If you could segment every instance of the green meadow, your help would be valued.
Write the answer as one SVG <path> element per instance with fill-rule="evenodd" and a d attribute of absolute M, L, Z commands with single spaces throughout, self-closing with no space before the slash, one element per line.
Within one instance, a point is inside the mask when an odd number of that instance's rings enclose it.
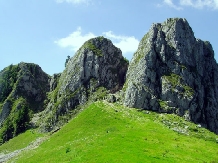
<path fill-rule="evenodd" d="M 38 148 L 22 152 L 18 157 L 11 160 L 8 162 L 29 163 L 40 163 L 38 162 L 53 163 L 59 162 L 66 163 L 133 163 L 156 162 L 170 162 L 174 163 L 177 162 L 181 163 L 194 162 L 202 162 L 214 163 L 218 162 L 218 136 L 211 132 L 195 124 L 186 121 L 182 118 L 175 115 L 164 114 L 160 114 L 149 111 L 143 111 L 131 108 L 128 108 L 118 104 L 113 104 L 103 101 L 99 101 L 89 105 L 85 108 L 73 119 L 59 130 L 51 135 L 46 135 L 38 134 L 35 130 L 33 131 L 29 130 L 8 142 L 0 147 L 0 151 L 2 152 L 7 148 L 7 152 L 22 148 L 39 137 L 46 136 L 48 137 Z"/>

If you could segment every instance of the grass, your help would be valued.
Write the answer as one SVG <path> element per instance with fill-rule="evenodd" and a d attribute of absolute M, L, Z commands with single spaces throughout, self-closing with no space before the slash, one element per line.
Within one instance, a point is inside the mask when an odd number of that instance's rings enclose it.
<path fill-rule="evenodd" d="M 169 105 L 168 104 L 166 101 L 159 100 L 159 105 L 160 103 L 161 108 L 165 108 Z"/>
<path fill-rule="evenodd" d="M 25 148 L 27 146 L 33 141 L 42 136 L 44 135 L 42 134 L 41 134 L 34 130 L 28 130 L 24 133 L 20 134 L 14 138 L 9 140 L 9 141 L 0 146 L 0 153 L 7 153 L 20 149 Z"/>
<path fill-rule="evenodd" d="M 191 129 L 195 125 L 175 115 L 161 114 L 145 111 L 139 111 L 135 109 L 127 108 L 117 104 L 112 104 L 102 101 L 98 101 L 90 105 L 64 126 L 36 149 L 22 153 L 16 162 L 52 162 L 95 163 L 117 162 L 121 163 L 142 162 L 218 162 L 218 145 L 216 141 L 217 135 L 214 134 L 205 129 L 201 129 L 205 133 L 194 130 L 188 130 L 188 134 L 182 134 L 179 132 L 173 131 L 172 126 L 175 123 L 188 125 Z M 211 138 L 209 139 L 200 138 L 203 134 Z M 17 142 L 19 140 L 18 136 L 16 140 Z M 163 123 L 167 121 L 169 123 Z"/>
<path fill-rule="evenodd" d="M 183 92 L 179 91 L 179 93 L 189 98 L 192 98 L 194 94 L 195 93 L 193 89 L 187 85 L 183 84 L 182 83 L 182 77 L 176 74 L 172 73 L 170 75 L 166 76 L 166 75 L 162 77 L 165 78 L 170 84 L 171 82 L 172 87 L 173 88 L 171 88 L 174 93 L 177 86 L 179 86 L 185 90 Z"/>
<path fill-rule="evenodd" d="M 162 110 L 163 111 L 169 113 L 173 113 L 175 109 L 175 107 L 172 107 L 168 106 L 168 102 L 167 101 L 159 100 L 158 101 L 160 106 Z"/>
<path fill-rule="evenodd" d="M 89 41 L 85 42 L 84 46 L 88 48 L 92 51 L 93 51 L 94 54 L 98 56 L 103 56 L 102 51 L 96 47 L 92 41 L 93 40 L 87 40 Z"/>

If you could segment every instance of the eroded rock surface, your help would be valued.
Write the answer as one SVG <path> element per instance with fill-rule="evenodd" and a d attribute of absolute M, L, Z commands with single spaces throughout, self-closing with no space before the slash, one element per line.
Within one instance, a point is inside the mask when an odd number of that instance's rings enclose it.
<path fill-rule="evenodd" d="M 4 142 L 29 128 L 29 123 L 33 113 L 39 112 L 43 110 L 44 101 L 47 97 L 46 94 L 49 90 L 49 84 L 50 76 L 43 72 L 40 66 L 30 63 L 23 63 L 23 62 L 17 65 L 11 65 L 0 72 L 0 132 L 0 143 Z"/>
<path fill-rule="evenodd" d="M 50 94 L 49 102 L 46 109 L 44 114 L 46 118 L 44 118 L 46 126 L 42 127 L 48 131 L 52 130 L 56 127 L 56 123 L 60 117 L 60 116 L 74 109 L 78 105 L 86 103 L 89 98 L 94 92 L 98 91 L 98 88 L 102 87 L 106 90 L 113 93 L 121 89 L 125 81 L 125 77 L 127 69 L 128 63 L 124 58 L 122 54 L 121 50 L 114 46 L 111 41 L 103 37 L 99 37 L 88 40 L 84 44 L 68 62 L 64 71 L 59 78 L 56 77 L 57 81 L 53 81 L 55 78 L 54 76 L 51 83 L 52 92 Z M 55 84 L 56 88 L 53 88 Z"/>
<path fill-rule="evenodd" d="M 162 23 L 153 24 L 148 33 L 144 36 L 139 45 L 138 49 L 134 55 L 129 67 L 127 74 L 127 80 L 123 89 L 125 92 L 124 104 L 127 106 L 156 111 L 160 112 L 175 113 L 203 126 L 214 132 L 218 133 L 218 74 L 218 67 L 214 57 L 214 52 L 211 45 L 208 41 L 204 41 L 195 38 L 194 34 L 186 19 L 178 18 L 171 18 Z"/>

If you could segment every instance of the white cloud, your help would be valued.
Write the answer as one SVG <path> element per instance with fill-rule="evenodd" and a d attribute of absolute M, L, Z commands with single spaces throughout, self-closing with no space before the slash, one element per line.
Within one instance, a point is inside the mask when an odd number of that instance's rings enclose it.
<path fill-rule="evenodd" d="M 80 4 L 84 3 L 87 4 L 91 1 L 89 0 L 56 0 L 57 3 L 63 3 L 63 2 L 75 4 Z"/>
<path fill-rule="evenodd" d="M 122 50 L 123 54 L 128 53 L 132 53 L 136 51 L 138 47 L 139 42 L 135 37 L 131 36 L 122 36 L 113 34 L 112 30 L 107 32 L 103 32 L 103 35 L 107 38 L 111 39 L 115 46 L 116 46 Z"/>
<path fill-rule="evenodd" d="M 64 38 L 62 38 L 56 41 L 54 41 L 54 43 L 63 48 L 70 48 L 70 50 L 74 51 L 74 52 L 78 50 L 83 44 L 86 41 L 92 38 L 97 37 L 96 35 L 90 32 L 86 34 L 82 34 L 82 30 L 81 27 L 78 27 L 77 30 L 72 33 L 68 36 Z M 137 50 L 139 42 L 135 37 L 131 36 L 124 36 L 116 35 L 111 31 L 107 31 L 109 32 L 103 32 L 102 35 L 112 41 L 114 45 L 121 49 L 123 54 L 124 55 L 128 53 L 133 53 Z"/>
<path fill-rule="evenodd" d="M 214 0 L 215 5 L 214 8 L 217 9 L 218 9 L 218 0 Z"/>
<path fill-rule="evenodd" d="M 175 5 L 173 2 L 173 0 L 164 0 L 163 2 L 167 5 L 177 10 L 182 10 L 183 8 Z"/>
<path fill-rule="evenodd" d="M 173 1 L 174 0 L 163 0 L 163 3 L 177 10 L 182 10 L 184 6 L 190 6 L 194 8 L 201 9 L 205 8 L 206 7 L 214 9 L 218 9 L 218 0 L 180 0 L 178 5 L 175 5 Z M 157 5 L 160 6 L 160 4 Z"/>
<path fill-rule="evenodd" d="M 218 9 L 218 0 L 180 0 L 180 4 L 184 6 L 190 6 L 196 8 L 201 9 L 205 7 L 213 8 L 214 9 Z"/>
<path fill-rule="evenodd" d="M 193 5 L 192 0 L 180 0 L 180 4 L 182 5 L 186 5 L 189 6 Z"/>
<path fill-rule="evenodd" d="M 64 38 L 58 39 L 60 40 L 55 41 L 56 44 L 63 48 L 69 48 L 73 51 L 77 51 L 83 44 L 86 41 L 92 38 L 96 37 L 93 33 L 89 33 L 84 35 L 82 35 L 82 31 L 81 27 L 78 27 L 77 30 L 72 33 L 68 36 Z"/>

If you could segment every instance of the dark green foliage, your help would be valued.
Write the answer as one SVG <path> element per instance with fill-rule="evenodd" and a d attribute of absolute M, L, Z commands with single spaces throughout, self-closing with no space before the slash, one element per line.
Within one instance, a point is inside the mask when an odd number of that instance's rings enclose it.
<path fill-rule="evenodd" d="M 103 56 L 102 51 L 95 46 L 91 41 L 90 39 L 89 41 L 87 41 L 84 45 L 85 47 L 90 49 L 95 55 L 99 56 Z"/>
<path fill-rule="evenodd" d="M 12 122 L 11 124 L 9 119 L 8 119 L 4 122 L 3 126 L 0 131 L 0 144 L 2 144 L 8 140 L 12 138 L 13 138 L 13 127 Z"/>
<path fill-rule="evenodd" d="M 22 132 L 26 130 L 27 129 L 29 125 L 28 123 L 30 119 L 30 116 L 29 109 L 25 103 L 23 104 L 17 105 L 19 106 L 15 109 L 18 109 L 14 112 L 13 121 L 12 121 L 14 128 L 14 135 L 18 135 L 17 134 Z"/>
<path fill-rule="evenodd" d="M 177 86 L 179 86 L 185 90 L 182 92 L 180 91 L 179 93 L 183 95 L 185 95 L 190 98 L 194 95 L 195 92 L 194 92 L 193 88 L 192 88 L 189 86 L 183 83 L 183 81 L 182 77 L 176 74 L 172 73 L 171 74 L 167 76 L 162 76 L 166 79 L 167 79 L 168 82 L 171 83 L 172 87 L 171 88 L 172 91 L 175 91 Z"/>
<path fill-rule="evenodd" d="M 89 98 L 89 101 L 92 102 L 100 100 L 103 100 L 109 92 L 105 87 L 100 87 L 96 89 L 95 92 L 91 92 L 91 94 Z"/>
<path fill-rule="evenodd" d="M 0 103 L 4 102 L 5 100 L 9 95 L 13 89 L 13 87 L 16 82 L 18 73 L 20 69 L 17 65 L 10 65 L 10 66 L 6 68 L 0 72 Z"/>
<path fill-rule="evenodd" d="M 129 65 L 129 61 L 125 56 L 124 58 L 124 63 L 128 63 Z"/>
<path fill-rule="evenodd" d="M 98 38 L 101 42 L 102 41 L 105 39 L 103 36 L 99 36 Z"/>
<path fill-rule="evenodd" d="M 0 114 L 4 115 L 3 111 L 3 107 L 5 103 L 9 103 L 9 106 L 5 107 L 4 113 L 5 112 L 7 112 L 7 116 L 4 120 L 0 127 L 0 143 L 7 141 L 12 138 L 23 132 L 29 127 L 29 123 L 31 115 L 35 108 L 38 109 L 40 104 L 41 106 L 41 102 L 38 101 L 36 102 L 34 97 L 28 94 L 24 91 L 23 90 L 21 85 L 20 87 L 20 83 L 22 83 L 22 77 L 26 75 L 31 77 L 33 81 L 34 81 L 41 77 L 41 71 L 40 73 L 41 70 L 39 66 L 31 63 L 21 63 L 17 65 L 11 65 L 7 67 L 0 72 Z M 40 86 L 42 91 L 46 91 L 46 84 L 42 83 L 37 83 L 39 88 Z M 29 106 L 31 106 L 31 110 L 30 108 Z"/>
<path fill-rule="evenodd" d="M 66 68 L 68 61 L 69 63 L 70 57 L 70 56 L 68 55 L 66 60 L 65 62 L 65 66 Z"/>
<path fill-rule="evenodd" d="M 39 74 L 39 66 L 35 64 L 31 63 L 27 63 L 29 64 L 26 64 L 29 71 L 29 72 L 35 76 L 38 74 Z"/>
<path fill-rule="evenodd" d="M 66 149 L 66 153 L 69 153 L 71 151 L 70 147 L 67 147 Z"/>
<path fill-rule="evenodd" d="M 9 116 L 5 121 L 3 124 L 1 129 L 0 130 L 0 143 L 2 143 L 14 137 L 20 133 L 24 132 L 29 126 L 29 124 L 31 113 L 25 100 L 21 98 L 21 99 L 16 100 L 13 105 L 12 110 Z"/>

